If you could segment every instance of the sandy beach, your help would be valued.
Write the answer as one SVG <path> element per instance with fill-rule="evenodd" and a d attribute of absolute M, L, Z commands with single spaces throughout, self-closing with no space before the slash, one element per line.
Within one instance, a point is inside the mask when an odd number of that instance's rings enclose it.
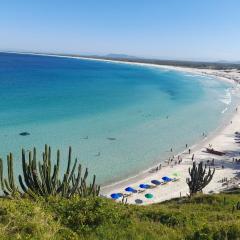
<path fill-rule="evenodd" d="M 216 169 L 214 176 L 211 182 L 204 190 L 205 193 L 219 192 L 228 186 L 219 181 L 226 177 L 229 180 L 228 185 L 234 185 L 240 183 L 239 173 L 240 167 L 240 163 L 233 162 L 232 159 L 235 158 L 240 159 L 240 152 L 239 143 L 236 143 L 235 138 L 235 132 L 240 130 L 240 112 L 237 112 L 232 119 L 232 124 L 231 122 L 223 129 L 212 138 L 205 139 L 204 143 L 197 144 L 190 154 L 188 152 L 188 148 L 180 155 L 183 160 L 180 164 L 175 164 L 175 160 L 171 164 L 167 164 L 159 170 L 155 172 L 148 171 L 133 178 L 106 187 L 102 189 L 102 195 L 108 196 L 112 193 L 117 193 L 119 192 L 124 193 L 124 189 L 129 186 L 133 187 L 135 189 L 139 189 L 140 183 L 151 184 L 152 179 L 160 180 L 165 176 L 174 177 L 174 173 L 177 173 L 179 180 L 175 182 L 170 182 L 164 185 L 157 186 L 156 188 L 148 189 L 142 193 L 135 193 L 128 197 L 128 203 L 134 203 L 138 199 L 142 200 L 144 204 L 149 204 L 167 200 L 188 194 L 188 186 L 186 183 L 186 179 L 188 176 L 188 170 L 192 163 L 192 154 L 194 154 L 194 158 L 196 162 L 211 160 L 214 158 L 215 165 L 210 167 L 215 167 Z M 213 148 L 219 151 L 223 151 L 227 154 L 224 156 L 218 156 L 211 154 L 205 152 L 205 147 L 209 147 L 210 143 Z M 151 193 L 154 197 L 151 199 L 147 199 L 143 196 L 147 193 Z M 223 165 L 225 169 L 221 169 Z M 175 159 L 177 159 L 176 155 Z"/>
<path fill-rule="evenodd" d="M 185 151 L 174 156 L 173 160 L 168 165 L 167 160 L 163 163 L 161 163 L 161 170 L 155 171 L 155 166 L 125 180 L 102 187 L 101 195 L 109 197 L 111 193 L 120 193 L 127 194 L 126 198 L 128 203 L 133 204 L 139 203 L 145 205 L 160 202 L 181 196 L 186 196 L 188 193 L 188 186 L 186 183 L 186 179 L 188 176 L 188 170 L 192 165 L 192 157 L 194 153 L 194 161 L 198 162 L 203 161 L 208 164 L 211 168 L 216 168 L 216 170 L 213 178 L 209 185 L 204 189 L 204 193 L 216 193 L 232 186 L 239 185 L 240 183 L 240 163 L 236 162 L 235 159 L 240 159 L 240 143 L 237 143 L 236 138 L 236 132 L 240 132 L 240 104 L 232 114 L 231 118 L 227 120 L 227 122 L 213 133 L 206 137 L 199 143 L 192 146 L 190 145 L 191 152 L 189 155 L 189 145 Z M 168 66 L 140 63 L 130 63 L 126 62 L 126 64 L 135 64 L 162 68 L 176 70 L 194 74 L 205 75 L 216 77 L 220 80 L 231 82 L 233 85 L 233 91 L 239 92 L 240 73 L 234 69 L 230 71 L 220 70 L 202 69 Z M 149 184 L 155 186 L 151 182 L 153 179 L 160 180 L 165 176 L 173 178 L 175 174 L 178 175 L 178 181 L 172 182 L 149 189 L 148 189 L 141 193 L 128 194 L 124 189 L 129 186 L 140 191 L 139 184 Z M 219 156 L 208 153 L 204 150 L 210 146 L 216 150 L 224 152 L 225 156 Z M 152 193 L 154 198 L 150 199 L 145 198 L 145 194 Z M 214 158 L 214 166 L 210 166 L 207 161 L 211 162 Z M 227 178 L 227 181 L 222 182 L 222 178 Z M 178 164 L 178 159 L 182 160 L 180 164 Z M 114 62 L 125 63 L 121 61 L 116 61 Z M 102 60 L 106 62 L 111 60 Z M 116 201 L 121 201 L 121 198 Z"/>

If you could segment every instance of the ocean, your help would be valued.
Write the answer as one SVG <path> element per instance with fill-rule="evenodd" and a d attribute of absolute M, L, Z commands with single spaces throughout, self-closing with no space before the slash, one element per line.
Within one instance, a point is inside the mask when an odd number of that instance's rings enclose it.
<path fill-rule="evenodd" d="M 16 174 L 21 171 L 21 148 L 29 150 L 36 146 L 40 160 L 45 143 L 52 146 L 52 151 L 55 157 L 56 149 L 61 149 L 61 170 L 66 169 L 68 146 L 72 146 L 74 157 L 77 157 L 84 167 L 88 167 L 90 175 L 96 173 L 98 182 L 104 184 L 119 180 L 135 174 L 167 159 L 171 156 L 185 149 L 185 144 L 192 145 L 202 139 L 202 132 L 207 134 L 215 130 L 233 109 L 234 95 L 231 90 L 232 85 L 212 77 L 202 76 L 173 70 L 161 69 L 157 67 L 70 58 L 46 56 L 17 54 L 0 53 L 0 155 L 6 164 L 6 155 L 11 151 L 14 155 L 14 166 Z M 31 135 L 21 136 L 21 132 L 27 132 Z M 172 147 L 174 152 L 169 152 Z"/>

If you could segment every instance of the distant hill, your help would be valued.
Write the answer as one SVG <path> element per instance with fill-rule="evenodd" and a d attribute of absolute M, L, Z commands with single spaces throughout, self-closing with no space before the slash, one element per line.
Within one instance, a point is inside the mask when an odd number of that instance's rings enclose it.
<path fill-rule="evenodd" d="M 240 64 L 240 61 L 230 61 L 224 60 L 220 60 L 215 62 L 217 63 L 230 64 Z"/>
<path fill-rule="evenodd" d="M 125 54 L 117 54 L 111 53 L 103 56 L 109 58 L 113 58 L 128 59 L 137 59 L 138 57 Z"/>

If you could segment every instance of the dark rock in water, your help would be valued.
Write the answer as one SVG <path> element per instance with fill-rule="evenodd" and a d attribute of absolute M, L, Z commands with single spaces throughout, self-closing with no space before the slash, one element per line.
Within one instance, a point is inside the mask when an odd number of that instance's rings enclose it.
<path fill-rule="evenodd" d="M 117 139 L 115 138 L 109 137 L 106 139 L 111 140 L 112 140 L 112 141 Z"/>
<path fill-rule="evenodd" d="M 22 136 L 27 136 L 31 134 L 27 132 L 22 132 L 20 133 L 18 134 Z"/>
<path fill-rule="evenodd" d="M 96 155 L 95 153 L 95 157 L 99 157 L 101 154 L 99 151 Z"/>
<path fill-rule="evenodd" d="M 80 139 L 87 140 L 88 138 L 88 136 L 84 137 L 83 137 Z"/>

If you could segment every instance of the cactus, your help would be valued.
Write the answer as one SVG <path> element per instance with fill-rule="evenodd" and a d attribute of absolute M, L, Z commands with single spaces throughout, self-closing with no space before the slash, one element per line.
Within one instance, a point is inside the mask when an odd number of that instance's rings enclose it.
<path fill-rule="evenodd" d="M 4 194 L 9 197 L 14 197 L 19 195 L 19 191 L 18 188 L 15 183 L 13 167 L 13 157 L 11 153 L 7 156 L 7 170 L 8 168 L 7 174 L 7 178 L 4 178 L 3 171 L 3 162 L 1 158 L 0 161 L 0 176 L 1 188 Z"/>
<path fill-rule="evenodd" d="M 57 159 L 56 163 L 52 166 L 51 155 L 51 148 L 45 144 L 45 150 L 42 155 L 42 161 L 37 161 L 37 157 L 36 150 L 34 147 L 33 152 L 29 152 L 28 157 L 28 162 L 26 154 L 24 150 L 22 150 L 22 169 L 23 175 L 18 176 L 19 183 L 24 194 L 26 194 L 34 198 L 41 196 L 43 197 L 59 195 L 65 198 L 69 198 L 77 194 L 81 197 L 94 196 L 98 196 L 100 192 L 100 186 L 95 185 L 96 177 L 95 174 L 92 182 L 88 187 L 86 182 L 88 175 L 88 169 L 86 168 L 83 178 L 81 174 L 82 167 L 78 162 L 76 158 L 72 167 L 71 165 L 72 159 L 72 150 L 69 146 L 68 161 L 67 168 L 61 180 L 59 177 L 60 161 L 60 150 L 57 151 Z M 12 153 L 8 157 L 8 180 L 3 178 L 3 166 L 1 158 L 0 161 L 0 177 L 1 187 L 6 196 L 7 195 L 14 196 L 16 192 L 21 193 L 16 186 L 14 181 Z"/>
<path fill-rule="evenodd" d="M 240 209 L 240 202 L 238 201 L 236 205 L 237 206 L 233 205 L 232 209 L 232 213 L 234 213 L 236 209 L 238 212 Z"/>
<path fill-rule="evenodd" d="M 190 168 L 189 167 L 189 172 L 190 178 L 187 178 L 186 181 L 189 187 L 190 196 L 202 191 L 203 188 L 207 186 L 212 179 L 215 172 L 215 169 L 211 170 L 209 166 L 208 172 L 206 171 L 207 169 L 207 165 L 203 166 L 203 162 L 200 162 L 197 166 L 195 161 L 194 163 L 193 161 L 193 165 L 192 169 Z"/>
<path fill-rule="evenodd" d="M 240 202 L 238 201 L 236 205 L 236 210 L 240 210 Z"/>

